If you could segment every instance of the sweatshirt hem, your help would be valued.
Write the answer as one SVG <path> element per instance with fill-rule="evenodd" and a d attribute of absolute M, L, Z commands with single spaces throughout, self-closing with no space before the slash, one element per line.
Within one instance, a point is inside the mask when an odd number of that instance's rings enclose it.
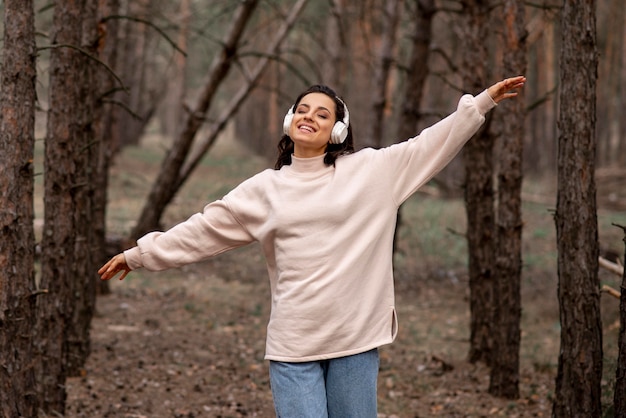
<path fill-rule="evenodd" d="M 276 355 L 266 354 L 264 358 L 266 360 L 273 361 L 297 363 L 305 362 L 326 360 L 360 354 L 382 346 L 393 343 L 394 337 L 387 339 L 358 348 L 331 353 L 296 357 Z"/>

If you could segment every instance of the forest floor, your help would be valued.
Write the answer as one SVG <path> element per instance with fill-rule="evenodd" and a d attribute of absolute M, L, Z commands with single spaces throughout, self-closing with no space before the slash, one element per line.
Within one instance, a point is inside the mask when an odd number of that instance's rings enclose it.
<path fill-rule="evenodd" d="M 222 255 L 205 262 L 161 273 L 133 272 L 125 281 L 110 281 L 111 294 L 99 297 L 92 327 L 92 352 L 82 376 L 67 379 L 67 417 L 274 417 L 267 363 L 263 358 L 266 322 L 269 314 L 269 287 L 260 250 L 254 245 Z M 556 248 L 552 211 L 555 199 L 546 185 L 536 186 L 525 193 L 535 197 L 524 205 L 524 273 L 522 283 L 522 343 L 520 355 L 520 399 L 499 399 L 488 394 L 489 370 L 484 365 L 467 363 L 469 332 L 468 281 L 465 265 L 464 238 L 456 232 L 465 230 L 462 202 L 418 194 L 408 202 L 403 214 L 405 222 L 396 263 L 396 292 L 400 329 L 396 342 L 380 349 L 379 417 L 550 417 L 559 346 L 559 319 L 557 295 Z M 220 145 L 175 200 L 163 220 L 169 226 L 188 217 L 191 210 L 200 210 L 206 201 L 219 197 L 241 180 L 269 164 L 235 147 Z M 143 145 L 122 154 L 113 168 L 109 225 L 112 233 L 123 235 L 132 225 L 158 167 L 160 147 Z M 618 300 L 602 294 L 606 377 L 603 382 L 603 402 L 608 406 L 612 401 L 618 326 Z M 621 232 L 610 223 L 626 224 L 624 211 L 602 210 L 599 217 L 601 243 L 623 255 Z M 619 278 L 602 273 L 602 282 L 619 288 Z M 542 204 L 536 197 L 547 196 Z"/>

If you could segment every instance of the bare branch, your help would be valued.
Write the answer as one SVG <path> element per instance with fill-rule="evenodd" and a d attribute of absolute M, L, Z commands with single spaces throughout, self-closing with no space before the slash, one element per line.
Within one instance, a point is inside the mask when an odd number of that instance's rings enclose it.
<path fill-rule="evenodd" d="M 89 58 L 95 61 L 101 65 L 118 81 L 122 88 L 125 92 L 127 89 L 122 81 L 112 69 L 105 63 L 98 58 L 81 48 L 74 45 L 68 44 L 52 44 L 54 45 L 45 46 L 37 48 L 38 51 L 50 49 L 64 48 L 68 48 L 73 49 L 83 54 Z"/>
<path fill-rule="evenodd" d="M 157 31 L 175 50 L 179 52 L 186 57 L 187 53 L 183 50 L 159 27 L 153 23 L 148 20 L 136 17 L 123 15 L 111 15 L 101 19 L 102 23 L 112 19 L 125 19 L 140 23 L 142 23 L 151 27 Z"/>

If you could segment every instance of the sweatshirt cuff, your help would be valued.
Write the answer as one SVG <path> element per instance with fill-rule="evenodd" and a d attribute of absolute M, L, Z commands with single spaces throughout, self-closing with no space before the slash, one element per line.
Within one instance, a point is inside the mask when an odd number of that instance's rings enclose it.
<path fill-rule="evenodd" d="M 486 88 L 483 92 L 476 96 L 475 95 L 475 100 L 477 109 L 481 115 L 484 115 L 494 107 L 498 105 L 491 97 L 488 93 Z"/>
<path fill-rule="evenodd" d="M 141 259 L 141 251 L 139 247 L 134 247 L 125 251 L 124 252 L 125 259 L 128 266 L 131 270 L 135 270 L 143 267 Z"/>

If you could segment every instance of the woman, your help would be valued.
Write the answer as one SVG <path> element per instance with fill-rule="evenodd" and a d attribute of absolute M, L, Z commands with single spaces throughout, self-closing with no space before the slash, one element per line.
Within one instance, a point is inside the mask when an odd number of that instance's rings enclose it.
<path fill-rule="evenodd" d="M 270 362 L 270 379 L 277 417 L 301 417 L 375 418 L 377 414 L 376 388 L 379 362 L 378 347 L 392 342 L 397 332 L 392 273 L 392 246 L 396 215 L 399 205 L 449 163 L 484 121 L 486 113 L 500 101 L 515 96 L 526 80 L 522 75 L 498 82 L 477 96 L 466 95 L 461 98 L 456 112 L 407 141 L 378 150 L 364 149 L 355 153 L 347 106 L 332 90 L 324 86 L 314 86 L 300 95 L 285 117 L 283 137 L 279 145 L 280 154 L 274 170 L 268 169 L 243 182 L 223 198 L 207 205 L 204 210 L 166 232 L 152 232 L 138 240 L 137 246 L 114 257 L 99 270 L 102 279 L 107 281 L 121 272 L 120 281 L 132 270 L 143 267 L 152 271 L 182 266 L 255 241 L 260 242 L 266 259 L 272 297 L 265 356 Z"/>

